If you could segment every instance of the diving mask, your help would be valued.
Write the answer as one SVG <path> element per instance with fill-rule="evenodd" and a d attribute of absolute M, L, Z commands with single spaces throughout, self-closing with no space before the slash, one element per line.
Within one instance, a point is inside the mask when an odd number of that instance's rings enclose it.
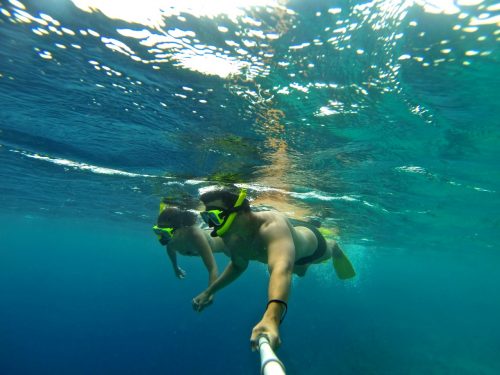
<path fill-rule="evenodd" d="M 238 211 L 239 211 L 246 197 L 246 190 L 242 189 L 237 200 L 232 208 L 226 210 L 216 209 L 209 210 L 201 212 L 200 215 L 207 225 L 215 228 L 211 233 L 211 237 L 221 236 L 226 233 L 232 224 Z"/>
<path fill-rule="evenodd" d="M 165 227 L 163 228 L 156 225 L 152 228 L 154 232 L 158 237 L 159 241 L 162 245 L 166 245 L 172 240 L 174 233 L 175 229 L 171 227 Z"/>
<path fill-rule="evenodd" d="M 228 214 L 227 211 L 216 209 L 212 209 L 214 210 L 208 210 L 200 213 L 200 215 L 204 221 L 205 223 L 211 227 L 220 226 L 223 224 L 225 218 Z"/>

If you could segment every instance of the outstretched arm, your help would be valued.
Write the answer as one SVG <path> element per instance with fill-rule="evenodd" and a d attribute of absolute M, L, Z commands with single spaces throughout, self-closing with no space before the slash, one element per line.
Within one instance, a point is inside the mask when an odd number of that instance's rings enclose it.
<path fill-rule="evenodd" d="M 208 272 L 209 280 L 208 278 L 208 283 L 209 287 L 217 278 L 218 274 L 217 262 L 216 264 L 212 250 L 208 241 L 204 234 L 204 232 L 200 230 L 193 232 L 192 240 L 193 242 L 192 244 L 198 251 L 201 257 Z"/>
<path fill-rule="evenodd" d="M 182 279 L 186 276 L 186 272 L 181 268 L 177 265 L 177 258 L 176 251 L 166 246 L 166 250 L 169 258 L 173 267 L 174 272 L 177 278 Z"/>
<path fill-rule="evenodd" d="M 248 261 L 241 259 L 232 259 L 228 265 L 221 275 L 206 291 L 210 293 L 210 294 L 214 294 L 228 285 L 238 278 L 246 269 L 248 265 Z"/>
<path fill-rule="evenodd" d="M 263 231 L 263 238 L 267 240 L 268 246 L 268 264 L 270 275 L 268 290 L 268 303 L 267 308 L 261 320 L 253 329 L 251 337 L 252 348 L 256 348 L 259 336 L 264 335 L 268 338 L 272 347 L 277 348 L 281 342 L 279 335 L 279 325 L 283 315 L 286 311 L 286 304 L 288 300 L 295 257 L 295 248 L 291 232 L 285 222 L 282 223 L 278 222 L 271 225 Z"/>
<path fill-rule="evenodd" d="M 206 290 L 196 297 L 194 298 L 192 303 L 195 310 L 200 312 L 212 302 L 213 296 L 216 292 L 222 289 L 231 283 L 235 280 L 244 272 L 248 265 L 248 260 L 243 259 L 239 258 L 233 258 L 223 272 Z"/>

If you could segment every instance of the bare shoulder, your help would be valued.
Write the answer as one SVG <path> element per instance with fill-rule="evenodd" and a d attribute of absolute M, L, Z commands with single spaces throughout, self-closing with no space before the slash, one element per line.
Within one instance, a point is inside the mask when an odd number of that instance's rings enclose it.
<path fill-rule="evenodd" d="M 203 230 L 199 227 L 195 225 L 187 227 L 183 227 L 182 230 L 183 234 L 187 235 L 188 236 L 204 236 L 204 234 Z"/>
<path fill-rule="evenodd" d="M 287 217 L 283 214 L 277 211 L 268 211 L 264 212 L 257 212 L 258 217 L 262 220 L 262 224 L 260 225 L 259 232 L 262 237 L 269 238 L 273 238 L 278 236 L 282 236 L 285 234 L 290 233 L 290 228 L 289 223 Z"/>
<path fill-rule="evenodd" d="M 254 213 L 259 219 L 262 223 L 263 226 L 276 225 L 280 225 L 284 224 L 286 225 L 287 220 L 286 216 L 278 211 L 262 211 Z"/>
<path fill-rule="evenodd" d="M 204 230 L 197 226 L 189 226 L 191 227 L 186 227 L 182 228 L 182 233 L 179 233 L 185 245 L 190 246 L 206 241 L 207 236 Z"/>

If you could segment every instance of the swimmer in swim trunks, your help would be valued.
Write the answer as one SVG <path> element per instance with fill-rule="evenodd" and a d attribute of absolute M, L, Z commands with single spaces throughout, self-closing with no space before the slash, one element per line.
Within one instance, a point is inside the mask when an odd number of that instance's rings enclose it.
<path fill-rule="evenodd" d="M 167 207 L 163 202 L 160 206 L 160 212 L 158 216 L 157 223 L 153 228 L 154 233 L 156 234 L 161 245 L 165 246 L 175 274 L 177 278 L 182 279 L 186 278 L 186 272 L 178 265 L 177 254 L 188 256 L 198 256 L 202 259 L 208 274 L 208 286 L 217 279 L 218 275 L 217 265 L 213 253 L 222 252 L 229 256 L 228 250 L 225 247 L 221 238 L 215 238 L 210 236 L 210 232 L 202 228 L 198 225 L 198 216 L 193 212 L 175 207 Z"/>
<path fill-rule="evenodd" d="M 276 211 L 253 212 L 250 208 L 249 202 L 246 198 L 246 191 L 242 190 L 238 193 L 225 190 L 218 190 L 205 193 L 200 197 L 205 206 L 205 211 L 201 212 L 202 219 L 213 229 L 211 236 L 221 237 L 231 256 L 231 261 L 221 275 L 203 292 L 193 299 L 193 308 L 197 311 L 201 311 L 210 304 L 215 293 L 230 284 L 244 272 L 250 260 L 254 260 L 268 264 L 270 276 L 267 307 L 261 320 L 253 329 L 251 337 L 252 348 L 256 349 L 259 335 L 266 335 L 274 349 L 280 346 L 279 325 L 286 313 L 292 273 L 302 276 L 310 265 L 332 258 L 336 272 L 335 261 L 340 260 L 343 264 L 343 272 L 338 276 L 343 279 L 355 276 L 354 269 L 336 242 L 327 242 L 318 229 L 311 225 L 307 226 L 295 225 L 284 215 Z"/>

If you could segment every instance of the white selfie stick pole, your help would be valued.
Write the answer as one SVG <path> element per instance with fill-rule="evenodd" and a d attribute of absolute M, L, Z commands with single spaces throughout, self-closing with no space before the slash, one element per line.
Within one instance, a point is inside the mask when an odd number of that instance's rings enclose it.
<path fill-rule="evenodd" d="M 276 355 L 270 345 L 268 338 L 264 336 L 259 336 L 258 343 L 261 361 L 261 375 L 285 375 L 285 368 L 283 364 Z"/>

